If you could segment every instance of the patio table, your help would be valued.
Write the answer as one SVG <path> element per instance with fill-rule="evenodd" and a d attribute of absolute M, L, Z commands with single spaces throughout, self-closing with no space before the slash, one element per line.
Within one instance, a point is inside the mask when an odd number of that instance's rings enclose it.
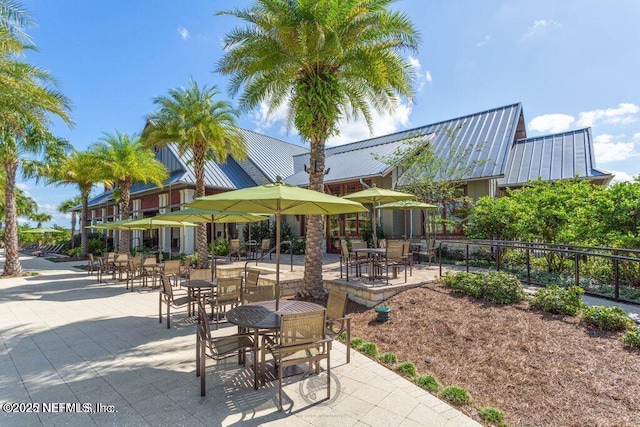
<path fill-rule="evenodd" d="M 356 254 L 362 253 L 363 254 L 367 254 L 370 263 L 369 268 L 369 280 L 375 280 L 375 274 L 374 270 L 375 266 L 375 261 L 381 257 L 384 258 L 386 255 L 386 248 L 355 248 L 351 251 Z"/>
<path fill-rule="evenodd" d="M 191 301 L 188 307 L 188 316 L 191 317 L 193 312 L 195 315 L 195 303 L 202 301 L 202 289 L 209 289 L 211 290 L 217 286 L 217 278 L 210 281 L 206 280 L 191 280 L 181 283 L 181 286 L 187 288 L 189 297 Z"/>
<path fill-rule="evenodd" d="M 304 301 L 286 300 L 279 301 L 279 308 L 276 312 L 276 301 L 267 301 L 242 305 L 231 309 L 226 314 L 227 321 L 238 326 L 239 330 L 253 330 L 254 338 L 254 389 L 258 389 L 258 355 L 259 347 L 258 343 L 260 330 L 277 331 L 280 327 L 280 315 L 286 314 L 310 312 L 324 309 L 324 307 L 314 303 Z"/>

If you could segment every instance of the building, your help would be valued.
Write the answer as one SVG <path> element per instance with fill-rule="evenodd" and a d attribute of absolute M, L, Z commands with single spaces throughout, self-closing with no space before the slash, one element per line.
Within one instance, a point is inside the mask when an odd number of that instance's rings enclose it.
<path fill-rule="evenodd" d="M 394 165 L 387 164 L 384 160 L 398 150 L 411 138 L 422 138 L 440 158 L 463 162 L 463 193 L 473 199 L 486 195 L 495 196 L 503 195 L 507 188 L 516 188 L 533 179 L 554 180 L 575 178 L 588 179 L 597 184 L 605 185 L 612 179 L 612 175 L 596 168 L 591 131 L 587 128 L 558 134 L 527 138 L 523 109 L 520 103 L 513 104 L 391 134 L 328 148 L 325 153 L 325 188 L 328 193 L 341 196 L 361 190 L 373 184 L 383 188 L 395 188 L 402 183 L 402 175 Z M 248 159 L 241 163 L 229 158 L 224 165 L 208 162 L 205 177 L 208 194 L 274 182 L 277 175 L 284 176 L 286 183 L 305 187 L 308 183 L 309 149 L 250 131 L 244 131 L 247 143 Z M 171 175 L 163 188 L 139 185 L 132 189 L 132 214 L 140 218 L 175 209 L 194 198 L 194 175 L 187 158 L 180 159 L 173 146 L 158 151 L 158 159 L 166 165 Z M 368 214 L 335 215 L 327 218 L 327 251 L 335 250 L 337 241 L 344 236 L 358 236 L 369 223 Z M 98 223 L 117 219 L 117 208 L 108 191 L 90 201 L 91 220 Z M 171 250 L 189 253 L 194 250 L 194 231 L 187 231 L 186 236 L 180 239 L 180 229 L 164 230 L 165 251 Z M 388 211 L 380 214 L 385 235 L 398 236 L 403 234 L 405 215 L 401 212 Z M 412 213 L 409 220 L 413 236 L 424 234 L 424 219 L 420 212 Z M 301 216 L 287 218 L 293 234 L 304 235 L 304 222 Z M 444 233 L 455 233 L 460 231 L 456 226 L 438 231 Z M 221 226 L 215 230 L 216 237 L 225 235 Z M 455 138 L 451 138 L 450 131 L 456 129 Z M 133 239 L 145 239 L 134 235 Z"/>

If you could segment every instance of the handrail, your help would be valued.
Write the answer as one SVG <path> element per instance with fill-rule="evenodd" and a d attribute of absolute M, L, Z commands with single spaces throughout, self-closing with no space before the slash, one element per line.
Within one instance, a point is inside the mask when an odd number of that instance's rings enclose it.
<path fill-rule="evenodd" d="M 293 241 L 289 240 L 280 242 L 281 248 L 283 244 L 289 244 L 290 262 L 290 271 L 293 272 Z M 274 253 L 276 250 L 276 245 L 268 251 L 264 253 L 260 257 L 255 259 L 255 265 L 257 266 L 259 261 L 260 261 L 266 257 L 266 255 Z M 252 260 L 247 260 L 244 268 L 245 274 L 245 278 L 247 274 L 248 265 Z"/>
<path fill-rule="evenodd" d="M 614 294 L 613 298 L 585 290 L 585 294 L 597 296 L 620 301 L 620 279 L 619 262 L 632 262 L 640 264 L 640 256 L 629 256 L 635 254 L 640 255 L 640 250 L 621 248 L 593 247 L 567 244 L 552 244 L 532 242 L 495 240 L 443 240 L 438 243 L 439 276 L 442 276 L 442 259 L 443 247 L 449 244 L 464 245 L 465 263 L 466 272 L 469 272 L 469 246 L 475 246 L 496 248 L 495 256 L 496 270 L 500 271 L 501 257 L 501 249 L 514 249 L 526 251 L 526 281 L 527 285 L 540 284 L 531 282 L 531 251 L 563 254 L 573 258 L 574 262 L 574 282 L 577 287 L 580 283 L 580 272 L 579 265 L 581 258 L 590 257 L 597 257 L 609 260 L 613 262 Z M 610 251 L 611 253 L 588 251 L 583 249 L 594 249 L 604 251 Z M 640 304 L 640 303 L 624 299 L 625 303 Z"/>

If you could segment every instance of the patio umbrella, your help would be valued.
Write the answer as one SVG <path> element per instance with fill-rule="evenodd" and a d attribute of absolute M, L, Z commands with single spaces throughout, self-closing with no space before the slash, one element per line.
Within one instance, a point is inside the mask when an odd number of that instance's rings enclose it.
<path fill-rule="evenodd" d="M 42 227 L 40 228 L 35 228 L 23 230 L 19 231 L 22 233 L 35 234 L 56 233 L 60 233 L 64 231 L 62 230 L 52 228 Z"/>
<path fill-rule="evenodd" d="M 272 214 L 276 214 L 276 310 L 278 310 L 280 293 L 279 282 L 281 217 L 283 214 L 302 215 L 326 215 L 368 211 L 359 203 L 312 190 L 284 184 L 279 176 L 276 183 L 242 189 L 198 198 L 186 205 L 191 207 L 233 212 L 250 212 Z"/>
<path fill-rule="evenodd" d="M 155 217 L 148 217 L 135 220 L 126 221 L 119 225 L 122 229 L 133 230 L 148 230 L 151 232 L 152 229 L 157 229 L 169 227 L 196 227 L 197 224 L 190 222 L 174 220 L 158 219 Z"/>
<path fill-rule="evenodd" d="M 377 247 L 377 231 L 376 204 L 381 203 L 394 202 L 404 200 L 415 200 L 416 196 L 411 194 L 385 189 L 378 188 L 374 183 L 370 188 L 344 196 L 342 198 L 355 201 L 362 203 L 369 203 L 373 205 L 372 214 L 372 226 L 374 247 Z"/>
<path fill-rule="evenodd" d="M 255 222 L 267 220 L 268 216 L 260 214 L 232 212 L 224 212 L 211 210 L 190 208 L 180 210 L 157 215 L 153 218 L 162 219 L 184 221 L 188 221 L 196 223 L 211 223 L 211 240 L 213 243 L 214 223 L 236 223 Z M 211 254 L 213 262 L 211 264 L 212 278 L 215 278 L 215 258 L 213 255 L 213 246 Z"/>
<path fill-rule="evenodd" d="M 400 201 L 394 202 L 378 205 L 377 209 L 401 209 L 405 211 L 404 231 L 405 239 L 407 235 L 407 221 L 406 214 L 409 210 L 418 209 L 436 209 L 436 206 L 434 205 L 414 200 L 404 200 Z"/>

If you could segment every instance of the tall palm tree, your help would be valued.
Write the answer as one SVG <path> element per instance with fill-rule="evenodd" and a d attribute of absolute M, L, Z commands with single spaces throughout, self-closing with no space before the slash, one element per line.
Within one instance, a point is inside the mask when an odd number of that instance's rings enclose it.
<path fill-rule="evenodd" d="M 29 217 L 29 219 L 37 222 L 36 228 L 41 228 L 43 222 L 51 221 L 52 217 L 50 214 L 38 212 L 33 212 Z"/>
<path fill-rule="evenodd" d="M 58 206 L 58 211 L 65 214 L 71 212 L 71 238 L 70 247 L 73 248 L 75 247 L 75 230 L 77 222 L 77 214 L 74 208 L 79 205 L 83 203 L 83 198 L 81 194 L 79 194 L 72 198 L 64 201 Z M 83 226 L 86 221 L 83 220 Z M 82 229 L 81 234 L 82 236 Z"/>
<path fill-rule="evenodd" d="M 205 162 L 212 159 L 219 163 L 225 163 L 229 155 L 239 160 L 247 158 L 243 135 L 235 125 L 236 113 L 225 101 L 215 99 L 219 93 L 215 86 L 208 88 L 204 86 L 200 87 L 191 79 L 189 88 L 170 89 L 168 96 L 157 96 L 153 103 L 159 106 L 159 110 L 147 116 L 147 125 L 142 135 L 142 139 L 147 146 L 162 146 L 176 142 L 180 156 L 191 151 L 196 184 L 195 198 L 205 196 Z M 197 230 L 197 242 L 198 264 L 201 269 L 208 258 L 206 224 L 200 223 Z"/>
<path fill-rule="evenodd" d="M 121 215 L 123 219 L 129 219 L 130 213 L 129 208 L 132 183 L 136 182 L 153 183 L 159 186 L 163 186 L 163 181 L 169 177 L 164 165 L 156 159 L 155 153 L 141 144 L 139 137 L 135 135 L 122 134 L 116 131 L 115 135 L 106 133 L 97 144 L 93 145 L 90 150 L 94 152 L 97 160 L 95 171 L 95 176 L 99 179 L 118 187 L 121 193 L 122 207 Z M 129 253 L 129 231 L 122 230 L 121 235 L 119 252 L 124 253 Z"/>
<path fill-rule="evenodd" d="M 56 115 L 69 125 L 73 124 L 69 115 L 70 107 L 68 99 L 55 88 L 55 82 L 50 73 L 17 59 L 25 50 L 32 48 L 22 35 L 23 27 L 32 23 L 16 2 L 9 0 L 1 0 L 0 5 L 0 161 L 5 174 L 5 219 L 6 223 L 5 242 L 6 260 L 3 275 L 12 275 L 23 271 L 19 261 L 17 223 L 16 188 L 16 176 L 18 167 L 28 161 L 29 167 L 23 170 L 29 175 L 37 174 L 48 162 L 50 166 L 69 148 L 66 142 L 52 136 L 48 129 L 51 123 L 50 115 Z M 37 161 L 44 160 L 43 164 Z"/>
<path fill-rule="evenodd" d="M 289 126 L 294 126 L 303 139 L 310 144 L 309 188 L 322 192 L 325 172 L 324 150 L 327 139 L 338 134 L 338 127 L 342 120 L 363 116 L 372 130 L 372 110 L 382 113 L 392 111 L 401 96 L 411 96 L 413 92 L 411 87 L 414 71 L 407 60 L 400 55 L 403 50 L 416 51 L 420 36 L 405 14 L 388 9 L 394 0 L 256 0 L 250 8 L 219 12 L 218 14 L 236 16 L 249 25 L 233 29 L 224 39 L 225 55 L 219 60 L 217 71 L 231 76 L 230 92 L 235 95 L 243 88 L 239 106 L 248 111 L 264 103 L 271 114 L 285 102 L 288 107 Z M 323 220 L 321 216 L 307 216 L 305 271 L 304 282 L 307 293 L 322 290 L 322 258 Z"/>
<path fill-rule="evenodd" d="M 101 178 L 96 172 L 96 166 L 99 162 L 95 153 L 87 151 L 78 151 L 73 153 L 64 160 L 60 166 L 47 177 L 48 183 L 52 183 L 58 185 L 77 185 L 81 195 L 67 202 L 76 203 L 70 207 L 82 204 L 82 209 L 81 216 L 82 222 L 80 227 L 81 239 L 81 255 L 85 256 L 88 252 L 88 242 L 87 240 L 88 230 L 85 226 L 89 225 L 88 204 L 90 193 L 94 185 L 102 183 L 109 184 L 111 181 L 103 177 Z M 73 221 L 75 218 L 75 213 L 72 214 L 72 239 L 75 226 Z"/>

